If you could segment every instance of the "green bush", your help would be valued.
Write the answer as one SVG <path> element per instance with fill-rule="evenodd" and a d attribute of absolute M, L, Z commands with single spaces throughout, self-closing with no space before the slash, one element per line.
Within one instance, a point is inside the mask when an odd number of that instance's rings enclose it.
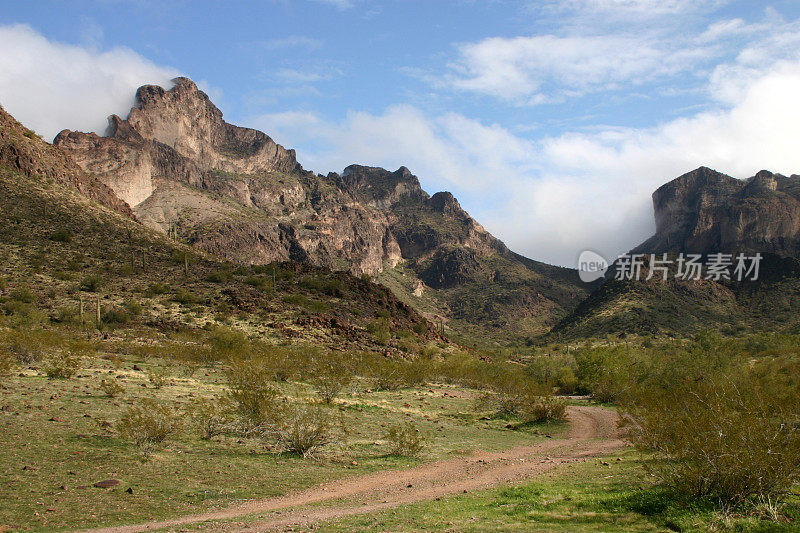
<path fill-rule="evenodd" d="M 121 418 L 117 425 L 117 430 L 122 437 L 132 440 L 139 448 L 144 448 L 161 443 L 180 429 L 180 420 L 170 408 L 151 399 L 141 399 L 138 403 L 128 408 Z"/>
<path fill-rule="evenodd" d="M 247 335 L 243 332 L 239 330 L 222 326 L 215 326 L 210 331 L 206 338 L 206 342 L 216 354 L 216 359 L 241 358 L 249 354 L 251 349 L 251 344 Z"/>
<path fill-rule="evenodd" d="M 155 389 L 161 389 L 170 382 L 170 376 L 166 368 L 155 367 L 154 368 L 150 368 L 147 372 L 148 379 Z"/>
<path fill-rule="evenodd" d="M 81 364 L 81 358 L 68 351 L 64 350 L 55 352 L 45 359 L 42 365 L 42 369 L 49 379 L 66 379 L 70 378 L 80 370 Z"/>
<path fill-rule="evenodd" d="M 131 320 L 131 315 L 123 308 L 115 306 L 111 306 L 104 309 L 101 315 L 101 322 L 104 324 L 114 324 L 123 325 L 128 324 Z"/>
<path fill-rule="evenodd" d="M 232 429 L 232 409 L 230 403 L 224 398 L 215 398 L 211 399 L 201 398 L 193 400 L 187 408 L 186 413 L 200 432 L 201 439 L 205 440 L 209 440 Z"/>
<path fill-rule="evenodd" d="M 30 304 L 36 302 L 36 296 L 29 288 L 25 287 L 21 287 L 11 291 L 9 296 L 11 300 L 21 303 Z"/>
<path fill-rule="evenodd" d="M 283 404 L 270 424 L 265 426 L 262 436 L 277 447 L 278 451 L 306 457 L 312 456 L 321 448 L 332 443 L 336 440 L 336 436 L 331 427 L 330 420 L 330 414 L 323 408 L 313 405 Z"/>
<path fill-rule="evenodd" d="M 9 376 L 14 370 L 16 366 L 17 362 L 12 354 L 8 351 L 0 347 L 0 379 Z"/>
<path fill-rule="evenodd" d="M 566 419 L 566 405 L 563 401 L 556 398 L 546 392 L 537 392 L 529 391 L 519 408 L 519 414 L 523 421 L 527 423 L 538 423 L 562 421 Z"/>
<path fill-rule="evenodd" d="M 796 391 L 800 373 L 789 379 L 776 373 L 759 374 L 746 362 L 738 372 L 729 371 L 708 376 L 700 380 L 686 379 L 661 387 L 646 383 L 625 395 L 623 403 L 630 439 L 639 448 L 655 454 L 657 460 L 649 463 L 652 473 L 663 482 L 690 496 L 707 496 L 716 499 L 725 510 L 761 502 L 781 503 L 791 491 L 792 485 L 800 480 L 800 403 Z"/>
<path fill-rule="evenodd" d="M 329 352 L 327 353 L 321 353 L 312 358 L 310 373 L 308 380 L 315 390 L 325 403 L 329 404 L 353 381 L 353 370 L 347 362 L 345 357 L 335 352 Z"/>
<path fill-rule="evenodd" d="M 103 379 L 99 386 L 100 390 L 108 397 L 113 398 L 118 396 L 125 392 L 125 388 L 115 380 L 107 380 Z"/>
<path fill-rule="evenodd" d="M 175 293 L 172 299 L 176 302 L 185 305 L 195 305 L 201 302 L 201 298 L 187 290 L 180 288 Z"/>
<path fill-rule="evenodd" d="M 204 279 L 209 282 L 216 283 L 225 283 L 230 280 L 232 275 L 230 271 L 226 270 L 215 270 L 206 275 Z"/>
<path fill-rule="evenodd" d="M 168 293 L 170 289 L 169 285 L 162 283 L 155 282 L 149 284 L 145 292 L 145 293 L 151 297 L 155 295 L 160 295 Z"/>
<path fill-rule="evenodd" d="M 95 275 L 88 275 L 82 279 L 79 285 L 79 290 L 86 292 L 95 292 L 101 287 L 102 283 L 101 279 Z"/>
<path fill-rule="evenodd" d="M 264 276 L 247 276 L 244 280 L 246 284 L 259 289 L 265 292 L 271 292 L 273 288 L 272 280 Z"/>
<path fill-rule="evenodd" d="M 50 236 L 50 240 L 56 242 L 67 243 L 71 243 L 73 237 L 72 232 L 67 229 L 60 229 L 53 232 Z"/>
<path fill-rule="evenodd" d="M 278 392 L 270 382 L 272 369 L 262 361 L 256 360 L 231 359 L 225 371 L 228 383 L 227 397 L 233 406 L 236 413 L 243 421 L 245 431 L 249 431 L 274 421 L 280 402 Z"/>
<path fill-rule="evenodd" d="M 390 453 L 394 455 L 410 457 L 418 457 L 425 447 L 427 438 L 412 421 L 408 421 L 404 423 L 393 425 L 389 428 L 384 438 L 390 445 Z"/>
<path fill-rule="evenodd" d="M 389 322 L 387 318 L 381 317 L 367 324 L 367 331 L 372 334 L 373 340 L 376 344 L 383 345 L 389 344 L 391 337 L 391 332 Z"/>

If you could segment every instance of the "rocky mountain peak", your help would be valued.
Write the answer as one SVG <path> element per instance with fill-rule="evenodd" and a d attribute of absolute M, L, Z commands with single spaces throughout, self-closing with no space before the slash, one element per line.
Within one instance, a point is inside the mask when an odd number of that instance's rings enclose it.
<path fill-rule="evenodd" d="M 418 178 L 410 172 L 408 168 L 402 166 L 393 172 L 381 168 L 358 165 L 349 165 L 338 178 L 338 184 L 340 188 L 372 206 L 382 209 L 387 209 L 399 203 L 404 202 L 424 201 L 428 199 L 428 195 L 422 189 Z"/>
<path fill-rule="evenodd" d="M 452 193 L 445 191 L 435 193 L 428 201 L 428 203 L 432 209 L 440 213 L 451 215 L 462 215 L 466 213 L 461 207 L 459 203 Z"/>
<path fill-rule="evenodd" d="M 656 234 L 634 250 L 638 252 L 709 253 L 718 252 L 757 251 L 796 256 L 800 251 L 800 195 L 798 191 L 799 180 L 793 176 L 789 178 L 763 170 L 747 180 L 740 180 L 705 167 L 701 167 L 675 179 L 656 190 L 653 195 Z"/>

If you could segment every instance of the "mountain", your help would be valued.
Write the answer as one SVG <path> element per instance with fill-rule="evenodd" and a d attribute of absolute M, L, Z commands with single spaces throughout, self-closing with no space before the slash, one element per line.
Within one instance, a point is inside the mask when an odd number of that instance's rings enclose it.
<path fill-rule="evenodd" d="M 110 117 L 106 136 L 64 130 L 53 143 L 125 201 L 143 224 L 219 257 L 243 264 L 261 264 L 277 261 L 303 262 L 356 275 L 369 274 L 391 288 L 401 299 L 437 321 L 446 321 L 454 332 L 476 340 L 519 338 L 544 333 L 588 294 L 574 271 L 532 261 L 513 253 L 469 216 L 450 193 L 440 192 L 430 196 L 421 187 L 418 178 L 404 167 L 392 172 L 380 168 L 352 165 L 342 172 L 323 175 L 303 170 L 294 152 L 279 145 L 264 133 L 226 123 L 220 110 L 188 78 L 177 78 L 169 90 L 155 86 L 140 87 L 128 118 Z"/>
<path fill-rule="evenodd" d="M 354 276 L 303 263 L 274 263 L 268 266 L 237 266 L 172 239 L 138 222 L 129 208 L 105 185 L 85 172 L 58 148 L 43 141 L 0 108 L 0 323 L 32 329 L 42 328 L 49 330 L 59 325 L 84 328 L 90 337 L 99 334 L 93 323 L 99 305 L 105 336 L 129 335 L 157 339 L 168 333 L 187 333 L 187 339 L 196 340 L 201 330 L 225 326 L 248 332 L 269 343 L 284 343 L 290 338 L 299 345 L 373 351 L 406 356 L 428 344 L 446 349 L 448 344 L 425 319 L 382 286 Z M 380 339 L 374 328 L 385 329 Z"/>
<path fill-rule="evenodd" d="M 687 253 L 740 252 L 770 252 L 781 256 L 794 257 L 800 256 L 800 175 L 783 176 L 763 170 L 747 180 L 740 180 L 702 166 L 662 186 L 654 192 L 653 198 L 656 226 L 656 234 L 635 249 L 633 253 L 683 252 Z"/>
<path fill-rule="evenodd" d="M 653 193 L 656 234 L 632 250 L 632 254 L 666 254 L 674 260 L 678 254 L 696 253 L 705 256 L 715 253 L 762 253 L 758 280 L 680 280 L 671 275 L 665 282 L 656 275 L 650 280 L 616 280 L 610 276 L 568 316 L 555 326 L 550 335 L 574 338 L 619 333 L 684 335 L 708 328 L 717 328 L 733 333 L 740 331 L 800 331 L 797 312 L 800 308 L 800 176 L 794 175 L 787 177 L 764 170 L 749 179 L 739 180 L 705 167 L 701 167 L 662 186 Z M 642 277 L 647 277 L 650 260 L 645 256 Z"/>

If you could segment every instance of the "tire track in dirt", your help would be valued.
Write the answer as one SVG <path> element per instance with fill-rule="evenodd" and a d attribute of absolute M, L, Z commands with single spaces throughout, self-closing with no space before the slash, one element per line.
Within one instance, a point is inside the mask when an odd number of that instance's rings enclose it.
<path fill-rule="evenodd" d="M 615 411 L 595 406 L 573 406 L 568 408 L 570 427 L 566 438 L 552 439 L 530 446 L 517 447 L 499 452 L 480 452 L 469 456 L 423 464 L 406 470 L 387 470 L 353 478 L 331 482 L 281 497 L 254 501 L 224 509 L 162 521 L 92 530 L 96 533 L 130 533 L 175 528 L 207 521 L 242 519 L 249 515 L 272 513 L 269 517 L 250 524 L 239 523 L 214 524 L 214 530 L 239 531 L 268 531 L 292 527 L 303 527 L 319 522 L 359 514 L 365 514 L 403 505 L 523 481 L 567 463 L 609 454 L 626 446 L 617 428 L 618 416 Z M 332 505 L 304 509 L 300 507 L 329 501 Z"/>

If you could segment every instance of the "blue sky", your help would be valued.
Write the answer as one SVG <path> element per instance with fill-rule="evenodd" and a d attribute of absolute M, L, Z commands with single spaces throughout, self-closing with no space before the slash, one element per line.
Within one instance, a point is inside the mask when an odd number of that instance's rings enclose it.
<path fill-rule="evenodd" d="M 325 173 L 355 162 L 388 167 L 409 166 L 429 192 L 452 190 L 469 212 L 514 249 L 535 259 L 570 265 L 582 249 L 591 248 L 609 256 L 630 248 L 654 231 L 649 196 L 655 187 L 702 164 L 745 178 L 763 167 L 785 173 L 800 172 L 797 125 L 800 117 L 800 2 L 651 0 L 471 1 L 423 1 L 123 2 L 106 0 L 93 2 L 5 2 L 0 18 L 0 104 L 24 123 L 50 138 L 62 128 L 102 131 L 106 114 L 126 115 L 135 87 L 145 83 L 167 84 L 173 74 L 189 75 L 205 89 L 231 122 L 261 129 L 286 146 L 296 148 L 305 167 Z"/>

